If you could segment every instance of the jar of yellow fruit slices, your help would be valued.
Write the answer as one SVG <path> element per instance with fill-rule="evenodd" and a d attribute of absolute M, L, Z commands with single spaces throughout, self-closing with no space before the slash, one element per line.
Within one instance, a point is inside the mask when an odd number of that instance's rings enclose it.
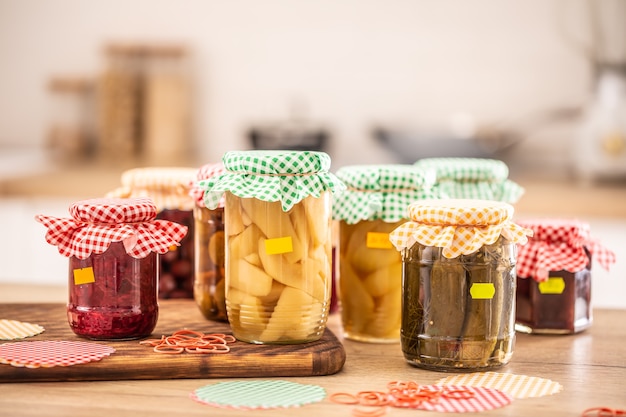
<path fill-rule="evenodd" d="M 321 338 L 325 330 L 330 305 L 331 285 L 331 215 L 332 193 L 343 190 L 344 186 L 330 171 L 330 156 L 322 152 L 296 151 L 229 151 L 222 157 L 225 173 L 198 183 L 204 190 L 204 203 L 210 209 L 214 208 L 225 193 L 224 221 L 225 225 L 226 261 L 225 297 L 228 318 L 234 337 L 244 342 L 260 344 L 292 344 L 310 342 Z"/>
<path fill-rule="evenodd" d="M 390 165 L 359 165 L 342 167 L 335 174 L 347 187 L 343 193 L 335 195 L 333 205 L 333 219 L 339 223 L 338 289 L 343 335 L 347 338 L 364 342 L 383 343 L 396 343 L 400 342 L 402 261 L 400 254 L 389 241 L 389 233 L 407 220 L 407 206 L 414 201 L 433 197 L 432 186 L 435 180 L 434 171 L 420 169 L 410 165 Z"/>
<path fill-rule="evenodd" d="M 515 335 L 516 244 L 524 244 L 532 231 L 512 223 L 513 207 L 507 203 L 485 200 L 450 199 L 417 201 L 408 207 L 410 220 L 391 232 L 390 240 L 402 255 L 403 271 L 401 347 L 405 358 L 409 364 L 422 368 L 443 371 L 474 370 L 496 368 L 508 363 L 513 355 Z"/>

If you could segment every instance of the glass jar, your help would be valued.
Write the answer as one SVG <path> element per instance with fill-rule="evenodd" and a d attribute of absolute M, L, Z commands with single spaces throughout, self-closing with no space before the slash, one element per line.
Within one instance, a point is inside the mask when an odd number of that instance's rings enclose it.
<path fill-rule="evenodd" d="M 423 169 L 434 169 L 436 173 L 436 179 L 435 189 L 439 198 L 468 199 L 476 199 L 500 201 L 512 204 L 516 203 L 524 193 L 523 187 L 508 179 L 509 170 L 507 165 L 502 161 L 494 159 L 481 158 L 443 157 L 441 158 L 424 158 L 413 163 L 417 167 Z"/>
<path fill-rule="evenodd" d="M 207 208 L 214 209 L 225 194 L 225 225 L 226 265 L 225 295 L 228 320 L 235 337 L 244 342 L 262 344 L 292 344 L 310 342 L 320 339 L 325 330 L 330 305 L 332 244 L 331 235 L 331 193 L 342 185 L 329 171 L 331 157 L 321 152 L 297 151 L 234 151 L 225 153 L 223 160 L 225 170 L 223 174 L 199 183 L 205 190 L 204 199 Z"/>
<path fill-rule="evenodd" d="M 195 229 L 195 250 L 194 299 L 205 318 L 218 321 L 227 321 L 225 294 L 225 245 L 224 222 L 224 209 L 219 207 L 213 210 L 203 207 L 194 207 Z"/>
<path fill-rule="evenodd" d="M 156 207 L 150 198 L 138 198 L 120 199 L 111 198 L 84 200 L 70 205 L 71 218 L 67 219 L 38 215 L 35 219 L 49 228 L 46 237 L 47 242 L 58 247 L 59 253 L 69 258 L 69 300 L 67 304 L 67 314 L 70 327 L 77 335 L 96 340 L 120 340 L 135 339 L 147 336 L 154 330 L 158 316 L 157 286 L 158 276 L 158 256 L 177 246 L 187 231 L 186 227 L 173 222 L 156 219 Z"/>
<path fill-rule="evenodd" d="M 338 275 L 340 308 L 344 337 L 363 342 L 386 343 L 396 343 L 400 342 L 402 261 L 400 254 L 389 241 L 389 233 L 407 220 L 406 208 L 411 201 L 435 197 L 430 190 L 435 178 L 432 171 L 425 171 L 409 165 L 360 165 L 343 167 L 337 171 L 337 177 L 346 184 L 346 191 L 334 197 L 333 218 L 339 221 L 339 271 Z"/>
<path fill-rule="evenodd" d="M 441 371 L 476 370 L 497 368 L 508 363 L 513 355 L 515 336 L 515 287 L 516 243 L 524 243 L 531 232 L 512 223 L 513 208 L 509 204 L 482 200 L 433 200 L 413 203 L 409 208 L 410 221 L 391 232 L 390 241 L 402 252 L 403 272 L 401 344 L 404 357 L 409 364 L 422 368 Z"/>
<path fill-rule="evenodd" d="M 588 224 L 574 219 L 524 219 L 519 224 L 532 230 L 535 234 L 526 246 L 519 248 L 518 261 L 516 303 L 516 330 L 525 333 L 548 334 L 571 334 L 580 332 L 590 327 L 593 321 L 591 292 L 592 282 L 591 266 L 593 256 L 606 270 L 615 260 L 614 253 L 605 248 L 596 240 L 590 240 L 590 228 Z"/>
<path fill-rule="evenodd" d="M 186 236 L 181 240 L 180 244 L 160 257 L 159 298 L 163 299 L 178 298 L 194 298 L 194 274 L 195 252 L 194 242 L 195 226 L 193 210 L 195 202 L 189 192 L 196 177 L 197 169 L 188 167 L 146 167 L 131 169 L 124 171 L 121 177 L 121 187 L 107 193 L 107 197 L 116 198 L 150 197 L 157 207 L 157 219 L 178 223 L 185 226 L 188 231 Z"/>
<path fill-rule="evenodd" d="M 135 339 L 150 335 L 156 326 L 158 315 L 157 290 L 158 268 L 158 255 L 152 252 L 144 258 L 136 259 L 126 253 L 122 242 L 113 242 L 103 254 L 93 254 L 82 260 L 74 256 L 69 259 L 69 300 L 67 306 L 67 314 L 70 327 L 75 334 L 92 339 Z"/>

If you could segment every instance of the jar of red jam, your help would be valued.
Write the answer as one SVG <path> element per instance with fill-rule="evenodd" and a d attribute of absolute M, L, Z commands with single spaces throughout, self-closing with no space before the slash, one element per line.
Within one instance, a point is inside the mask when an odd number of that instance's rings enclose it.
<path fill-rule="evenodd" d="M 58 247 L 59 253 L 69 258 L 69 299 L 67 305 L 67 312 L 70 328 L 79 336 L 97 340 L 124 340 L 141 338 L 150 335 L 156 326 L 158 315 L 158 257 L 178 245 L 187 232 L 186 227 L 173 222 L 156 219 L 156 207 L 150 198 L 131 198 L 127 199 L 95 199 L 79 201 L 69 207 L 71 218 L 61 218 L 39 215 L 35 219 L 47 227 L 46 241 Z"/>
<path fill-rule="evenodd" d="M 592 276 L 591 272 L 592 258 L 607 270 L 611 264 L 615 262 L 615 254 L 590 237 L 590 228 L 587 223 L 574 219 L 520 219 L 519 224 L 534 231 L 534 235 L 526 245 L 519 247 L 518 252 L 516 303 L 516 330 L 525 333 L 552 334 L 571 334 L 580 332 L 590 327 L 593 321 L 591 292 Z"/>
<path fill-rule="evenodd" d="M 194 236 L 195 252 L 194 275 L 194 299 L 205 318 L 218 321 L 227 321 L 227 316 L 225 298 L 225 245 L 224 222 L 224 199 L 222 198 L 214 209 L 207 208 L 204 204 L 203 198 L 204 194 L 201 188 L 194 185 L 190 192 L 196 204 L 194 208 Z M 224 167 L 222 163 L 209 163 L 200 167 L 197 173 L 197 182 L 211 178 L 224 172 Z"/>
<path fill-rule="evenodd" d="M 194 241 L 194 218 L 193 213 L 194 201 L 190 193 L 191 188 L 196 178 L 197 169 L 188 167 L 144 167 L 126 170 L 121 177 L 121 187 L 109 192 L 105 197 L 121 198 L 149 197 L 157 207 L 157 218 L 181 224 L 188 228 L 188 234 L 180 241 L 180 246 L 176 247 L 159 257 L 160 268 L 159 285 L 159 298 L 163 299 L 176 298 L 193 298 L 195 252 Z"/>

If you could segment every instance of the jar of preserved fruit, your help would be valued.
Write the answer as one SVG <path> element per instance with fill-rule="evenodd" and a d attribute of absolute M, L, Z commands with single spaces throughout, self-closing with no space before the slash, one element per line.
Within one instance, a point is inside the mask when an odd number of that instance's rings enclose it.
<path fill-rule="evenodd" d="M 205 318 L 218 321 L 227 321 L 225 297 L 225 245 L 224 222 L 224 197 L 213 210 L 204 206 L 203 192 L 196 184 L 191 189 L 191 194 L 196 204 L 194 208 L 194 219 L 195 225 L 194 234 L 195 253 L 194 276 L 194 299 Z M 197 182 L 216 176 L 224 172 L 223 163 L 204 164 L 197 172 Z"/>
<path fill-rule="evenodd" d="M 69 300 L 67 304 L 67 313 L 70 327 L 76 335 L 97 340 L 125 340 L 146 337 L 154 330 L 158 317 L 157 285 L 158 275 L 158 256 L 177 246 L 187 231 L 186 227 L 173 222 L 156 219 L 156 207 L 150 198 L 134 198 L 130 199 L 95 199 L 79 201 L 69 207 L 71 218 L 59 218 L 41 215 L 36 216 L 36 220 L 47 227 L 46 241 L 58 247 L 59 253 L 69 258 Z"/>
<path fill-rule="evenodd" d="M 507 203 L 484 200 L 458 199 L 417 201 L 408 207 L 410 219 L 390 233 L 390 240 L 402 255 L 403 273 L 401 345 L 405 359 L 413 366 L 441 371 L 476 370 L 493 368 L 508 364 L 513 353 L 515 334 L 515 286 L 516 244 L 524 244 L 532 231 L 520 227 L 512 222 L 513 207 Z"/>
<path fill-rule="evenodd" d="M 196 177 L 197 169 L 186 167 L 146 167 L 130 169 L 122 173 L 120 187 L 106 194 L 108 198 L 124 198 L 147 197 L 151 198 L 157 208 L 157 219 L 171 221 L 186 226 L 188 230 L 187 235 L 181 240 L 180 245 L 160 257 L 159 298 L 163 299 L 178 298 L 193 298 L 194 274 L 194 222 L 193 209 L 195 204 L 193 197 L 189 194 Z"/>
<path fill-rule="evenodd" d="M 436 180 L 435 189 L 439 198 L 476 199 L 500 201 L 512 204 L 516 203 L 524 193 L 523 187 L 508 179 L 509 171 L 508 166 L 502 161 L 494 159 L 480 158 L 444 157 L 440 158 L 426 158 L 415 161 L 414 166 L 424 169 L 435 169 L 437 181 Z"/>
<path fill-rule="evenodd" d="M 590 225 L 576 219 L 556 219 L 545 218 L 520 220 L 519 225 L 535 231 L 528 244 L 519 248 L 518 253 L 516 304 L 516 330 L 526 333 L 555 334 L 573 334 L 584 330 L 592 325 L 591 274 L 592 257 L 603 267 L 608 270 L 611 264 L 615 262 L 615 254 L 590 237 Z"/>
<path fill-rule="evenodd" d="M 226 290 L 225 294 L 228 319 L 234 336 L 241 341 L 262 344 L 293 344 L 319 340 L 326 328 L 331 292 L 331 213 L 332 193 L 343 188 L 343 184 L 330 172 L 330 158 L 326 153 L 305 151 L 231 151 L 222 156 L 225 173 L 198 183 L 204 190 L 205 205 L 210 209 L 216 208 L 220 199 L 225 192 Z"/>
<path fill-rule="evenodd" d="M 434 171 L 425 171 L 410 165 L 359 165 L 342 167 L 335 174 L 347 187 L 344 192 L 335 196 L 333 203 L 333 219 L 339 222 L 338 288 L 343 334 L 347 338 L 364 342 L 387 343 L 398 343 L 400 339 L 401 315 L 402 262 L 400 254 L 389 241 L 389 234 L 407 219 L 407 207 L 411 202 L 434 197 L 431 189 L 435 180 Z"/>

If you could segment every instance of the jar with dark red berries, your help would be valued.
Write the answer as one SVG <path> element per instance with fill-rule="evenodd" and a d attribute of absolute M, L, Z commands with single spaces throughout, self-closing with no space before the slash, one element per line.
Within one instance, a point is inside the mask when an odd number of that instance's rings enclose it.
<path fill-rule="evenodd" d="M 151 334 L 156 325 L 158 317 L 158 267 L 159 255 L 167 253 L 172 247 L 177 247 L 187 232 L 187 227 L 173 222 L 156 219 L 156 207 L 150 198 L 111 199 L 82 200 L 73 204 L 68 208 L 72 218 L 60 218 L 38 215 L 35 219 L 47 227 L 46 241 L 50 244 L 57 246 L 60 254 L 69 258 L 69 299 L 67 305 L 67 314 L 70 327 L 75 334 L 94 340 L 125 340 L 142 338 Z"/>
<path fill-rule="evenodd" d="M 144 167 L 131 169 L 124 172 L 121 177 L 121 187 L 109 192 L 106 197 L 123 198 L 148 197 L 152 199 L 157 208 L 157 219 L 172 221 L 183 225 L 188 228 L 187 236 L 180 242 L 180 246 L 176 247 L 164 254 L 160 258 L 159 298 L 163 299 L 178 298 L 193 298 L 194 263 L 195 259 L 194 236 L 195 232 L 193 211 L 195 202 L 189 193 L 196 178 L 197 169 L 186 167 Z"/>

